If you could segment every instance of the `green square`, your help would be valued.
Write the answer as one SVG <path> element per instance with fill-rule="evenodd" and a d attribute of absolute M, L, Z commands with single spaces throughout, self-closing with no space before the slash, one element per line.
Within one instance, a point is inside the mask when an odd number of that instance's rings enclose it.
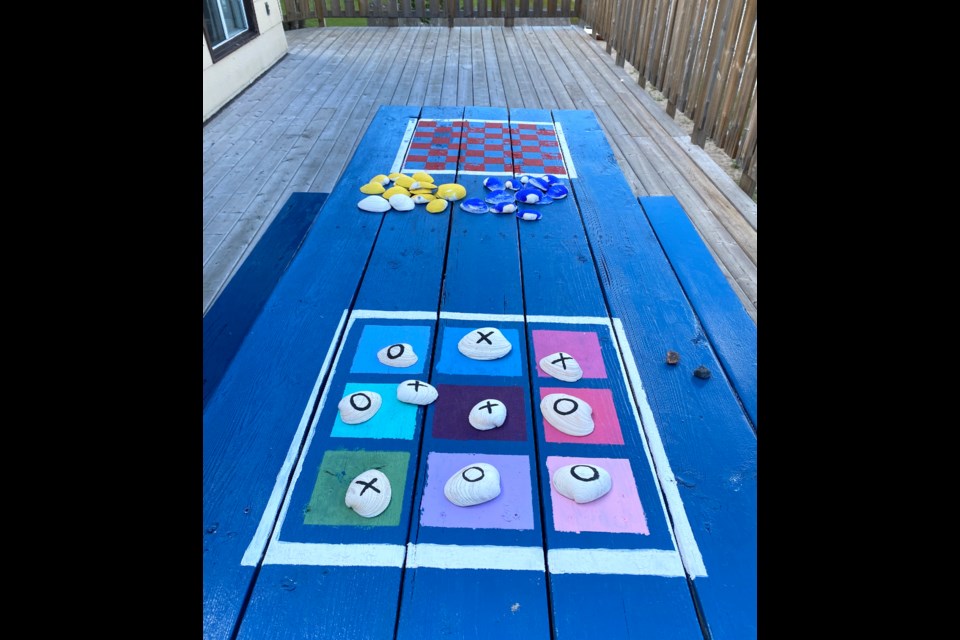
<path fill-rule="evenodd" d="M 390 451 L 363 451 L 327 450 L 323 457 L 312 494 L 304 516 L 304 525 L 346 525 L 370 527 L 375 526 L 397 526 L 400 522 L 410 453 L 406 452 Z M 365 518 L 357 514 L 345 504 L 345 498 L 350 482 L 359 475 L 370 469 L 378 469 L 388 478 L 391 488 L 391 502 L 384 512 L 374 518 Z"/>

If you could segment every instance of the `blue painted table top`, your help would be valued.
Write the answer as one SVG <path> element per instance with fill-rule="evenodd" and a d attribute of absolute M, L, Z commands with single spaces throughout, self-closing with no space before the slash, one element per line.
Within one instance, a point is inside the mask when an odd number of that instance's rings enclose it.
<path fill-rule="evenodd" d="M 286 271 L 273 288 L 204 406 L 204 638 L 570 638 L 756 638 L 756 334 L 725 297 L 676 199 L 634 197 L 592 112 L 474 107 L 390 107 L 381 107 Z M 410 211 L 369 212 L 358 207 L 373 176 L 422 173 L 465 189 L 467 198 L 486 198 L 492 191 L 483 181 L 553 177 L 569 195 L 517 207 L 540 214 L 538 220 L 522 220 L 513 212 L 468 213 L 457 200 L 435 215 L 419 203 Z M 437 398 L 425 407 L 400 401 L 397 392 L 413 380 L 437 389 Z M 389 482 L 390 501 L 371 518 L 346 506 L 348 488 L 363 500 L 380 497 Z M 494 482 L 495 498 L 467 507 L 451 502 L 448 485 L 470 492 Z M 474 414 L 502 406 L 500 426 L 483 430 L 473 427 Z M 465 356 L 463 344 L 482 350 L 497 341 L 508 353 L 487 360 Z M 602 497 L 578 503 L 569 491 L 591 491 L 603 483 Z M 551 366 L 579 368 L 575 380 L 551 375 Z M 581 434 L 566 424 L 588 425 Z"/>

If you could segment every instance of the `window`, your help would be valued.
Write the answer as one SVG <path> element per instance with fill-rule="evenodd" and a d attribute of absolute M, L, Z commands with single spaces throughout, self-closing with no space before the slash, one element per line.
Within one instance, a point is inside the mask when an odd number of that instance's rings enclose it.
<path fill-rule="evenodd" d="M 257 35 L 256 19 L 251 0 L 203 0 L 203 28 L 213 60 L 216 61 L 239 47 Z"/>

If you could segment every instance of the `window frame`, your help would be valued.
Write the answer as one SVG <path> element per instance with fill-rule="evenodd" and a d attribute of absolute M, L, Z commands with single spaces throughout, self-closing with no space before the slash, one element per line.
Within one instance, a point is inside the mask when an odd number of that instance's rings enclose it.
<path fill-rule="evenodd" d="M 260 35 L 258 22 L 254 5 L 255 0 L 242 0 L 242 5 L 246 14 L 248 27 L 246 31 L 226 41 L 215 48 L 212 44 L 212 39 L 207 29 L 206 24 L 203 24 L 203 32 L 206 44 L 213 63 L 215 63 L 246 44 Z"/>

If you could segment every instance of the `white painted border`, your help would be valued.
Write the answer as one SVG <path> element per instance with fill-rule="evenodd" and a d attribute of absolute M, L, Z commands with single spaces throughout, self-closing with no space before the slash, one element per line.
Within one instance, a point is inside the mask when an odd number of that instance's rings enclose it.
<path fill-rule="evenodd" d="M 547 551 L 547 563 L 550 574 L 605 574 L 628 575 L 651 575 L 669 577 L 685 577 L 684 567 L 679 554 L 675 550 L 639 549 L 577 549 L 555 548 Z"/>
<path fill-rule="evenodd" d="M 407 568 L 476 569 L 509 570 L 545 571 L 543 547 L 531 547 L 464 545 L 417 544 L 408 542 Z"/>
<path fill-rule="evenodd" d="M 346 544 L 300 543 L 276 541 L 271 543 L 264 560 L 264 564 L 305 565 L 320 566 L 335 566 L 402 567 L 405 560 L 406 549 L 405 545 L 385 544 Z"/>
<path fill-rule="evenodd" d="M 438 316 L 437 312 L 421 311 L 395 311 L 379 310 L 355 309 L 351 314 L 351 320 L 360 319 L 391 319 L 414 320 L 431 320 L 436 321 Z"/>
<path fill-rule="evenodd" d="M 321 382 L 333 356 L 333 350 L 343 329 L 348 310 L 344 310 L 319 372 L 310 396 L 301 417 L 299 425 L 280 470 L 277 475 L 274 486 L 253 538 L 247 548 L 241 560 L 241 566 L 256 566 L 263 555 L 274 520 L 283 500 L 286 483 L 298 451 L 304 432 L 307 427 L 312 407 L 317 397 Z"/>
<path fill-rule="evenodd" d="M 611 323 L 608 317 L 578 316 L 562 316 L 540 315 L 528 315 L 526 318 L 527 323 L 543 323 L 566 324 L 596 324 L 605 326 L 612 329 Z"/>
<path fill-rule="evenodd" d="M 672 523 L 671 536 L 676 535 L 675 541 L 688 574 L 693 578 L 708 576 L 701 553 L 695 539 L 673 474 L 650 406 L 643 385 L 623 324 L 616 317 L 613 321 L 615 334 L 620 339 L 622 348 L 617 350 L 618 354 L 622 353 L 626 359 L 626 368 L 629 375 L 628 381 L 636 394 L 642 419 L 640 423 L 649 443 L 656 464 L 652 465 L 658 476 L 663 494 L 670 508 L 669 512 Z"/>
<path fill-rule="evenodd" d="M 573 179 L 577 178 L 577 175 L 572 156 L 560 123 L 554 123 L 556 134 L 561 147 L 562 154 L 565 164 L 568 178 Z"/>
<path fill-rule="evenodd" d="M 398 173 L 403 165 L 415 130 L 419 119 L 417 118 L 410 118 L 393 164 L 390 173 Z"/>
<path fill-rule="evenodd" d="M 448 312 L 439 312 L 440 319 L 449 320 L 489 321 L 504 322 L 524 322 L 525 315 L 519 314 L 494 314 L 472 313 Z"/>

